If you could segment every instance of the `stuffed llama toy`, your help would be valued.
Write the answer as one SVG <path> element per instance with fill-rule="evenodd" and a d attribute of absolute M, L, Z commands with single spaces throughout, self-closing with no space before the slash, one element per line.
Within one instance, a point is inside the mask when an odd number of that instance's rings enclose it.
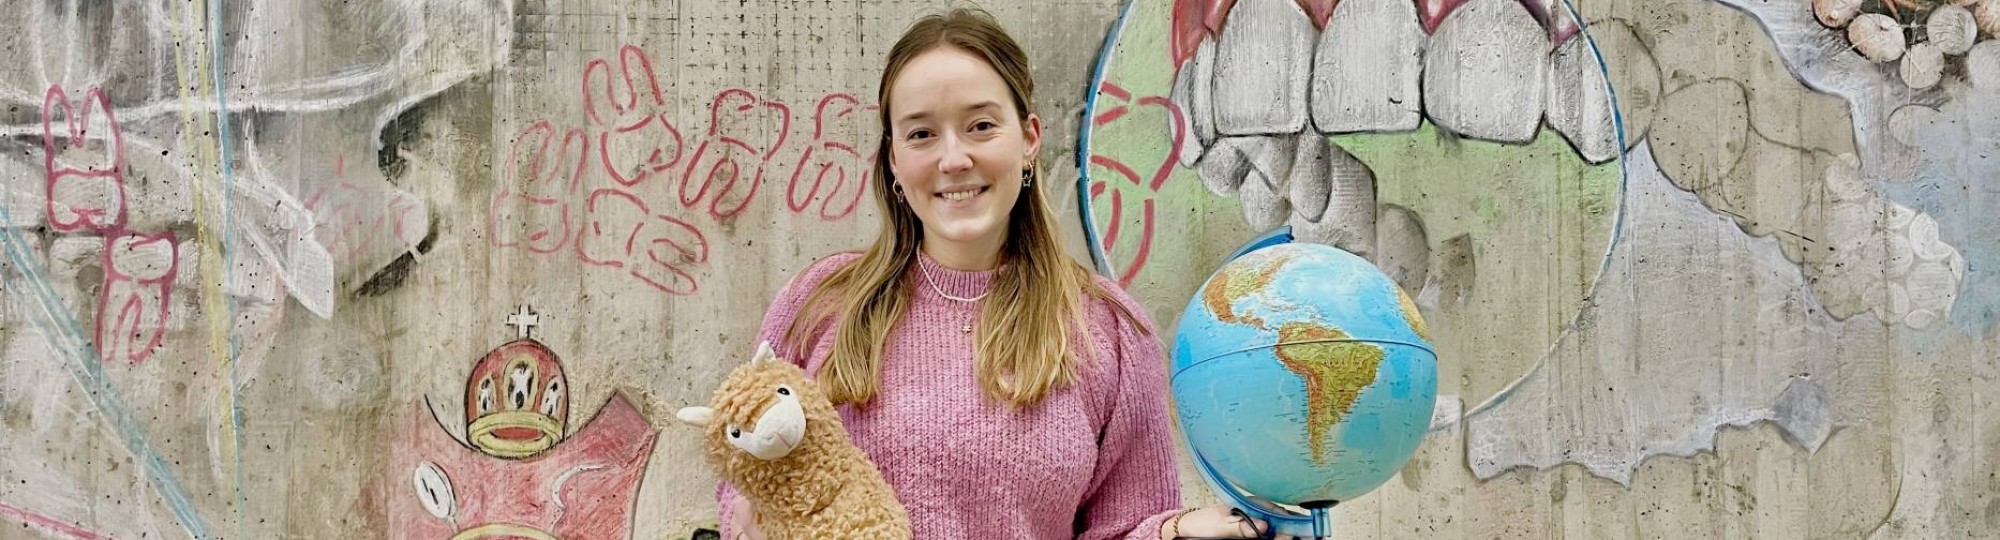
<path fill-rule="evenodd" d="M 713 395 L 710 407 L 684 407 L 676 415 L 681 421 L 704 428 L 704 454 L 720 476 L 755 504 L 758 527 L 772 540 L 842 539 L 907 540 L 912 535 L 906 511 L 872 461 L 851 441 L 833 405 L 797 365 L 777 359 L 769 344 L 761 342 L 751 362 L 736 368 Z"/>

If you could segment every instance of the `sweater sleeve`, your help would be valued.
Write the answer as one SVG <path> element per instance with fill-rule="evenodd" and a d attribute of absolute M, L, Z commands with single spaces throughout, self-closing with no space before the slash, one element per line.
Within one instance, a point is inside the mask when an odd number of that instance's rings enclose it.
<path fill-rule="evenodd" d="M 794 344 L 781 343 L 785 331 L 800 312 L 808 295 L 831 273 L 857 257 L 850 253 L 839 253 L 816 261 L 797 273 L 782 286 L 767 309 L 752 345 L 769 341 L 780 357 L 804 367 L 808 360 L 805 355 L 794 351 L 810 351 L 812 343 Z M 715 493 L 718 510 L 718 527 L 722 538 L 734 538 L 732 501 L 738 497 L 738 492 L 725 481 L 718 481 Z"/>
<path fill-rule="evenodd" d="M 1079 511 L 1079 540 L 1158 540 L 1162 523 L 1182 506 L 1168 403 L 1169 384 L 1164 349 L 1143 309 L 1117 289 L 1117 284 L 1101 279 L 1098 284 L 1111 288 L 1121 304 L 1137 318 L 1137 325 L 1113 314 L 1107 327 L 1116 329 L 1110 349 L 1114 356 L 1102 364 L 1114 369 L 1109 386 L 1108 409 L 1101 432 L 1095 477 Z"/>

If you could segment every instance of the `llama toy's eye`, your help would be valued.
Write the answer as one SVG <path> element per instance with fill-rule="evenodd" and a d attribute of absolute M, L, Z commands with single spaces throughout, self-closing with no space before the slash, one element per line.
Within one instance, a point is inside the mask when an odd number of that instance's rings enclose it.
<path fill-rule="evenodd" d="M 740 438 L 741 434 L 739 429 L 733 426 L 728 429 L 728 433 L 729 437 L 733 439 Z"/>
<path fill-rule="evenodd" d="M 792 391 L 789 387 L 779 386 L 776 391 L 779 395 L 788 396 L 792 395 Z"/>

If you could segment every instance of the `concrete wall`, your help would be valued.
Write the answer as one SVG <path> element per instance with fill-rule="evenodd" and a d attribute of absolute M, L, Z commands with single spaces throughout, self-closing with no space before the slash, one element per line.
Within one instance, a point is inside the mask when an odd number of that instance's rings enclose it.
<path fill-rule="evenodd" d="M 857 181 L 866 172 L 878 62 L 904 25 L 939 2 L 386 1 L 200 2 L 25 0 L 0 11 L 0 163 L 4 291 L 0 320 L 0 538 L 432 538 L 494 522 L 524 522 L 568 538 L 677 538 L 712 520 L 711 480 L 669 407 L 702 401 L 727 367 L 743 359 L 767 297 L 814 256 L 864 242 L 876 218 Z M 1122 280 L 1167 330 L 1206 274 L 1240 243 L 1275 225 L 1370 256 L 1416 297 L 1440 349 L 1440 404 L 1431 435 L 1399 477 L 1337 511 L 1346 537 L 1977 538 L 2000 528 L 2000 414 L 1993 404 L 2000 329 L 2000 2 L 1972 1 L 1963 15 L 1924 1 L 1863 5 L 1911 28 L 1898 47 L 1813 2 L 1712 0 L 1120 1 L 991 5 L 1032 53 L 1050 139 L 1051 189 L 1063 208 L 1075 254 Z M 527 350 L 535 396 L 550 396 L 562 441 L 526 460 L 467 440 L 483 380 L 504 400 L 515 348 L 481 361 L 525 328 L 545 349 Z M 1189 474 L 1190 503 L 1211 501 Z"/>

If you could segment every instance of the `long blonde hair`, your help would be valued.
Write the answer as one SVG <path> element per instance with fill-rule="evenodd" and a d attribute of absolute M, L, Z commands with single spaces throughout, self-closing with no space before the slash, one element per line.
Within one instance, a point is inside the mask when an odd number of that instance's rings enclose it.
<path fill-rule="evenodd" d="M 1130 324 L 1150 333 L 1133 314 L 1094 281 L 1091 272 L 1066 254 L 1059 244 L 1055 215 L 1041 187 L 1039 167 L 1030 167 L 1029 184 L 1010 211 L 1007 235 L 1000 254 L 1000 265 L 978 317 L 974 354 L 977 378 L 988 396 L 1016 406 L 1032 405 L 1051 392 L 1075 383 L 1084 364 L 1073 345 L 1086 343 L 1075 338 L 1088 331 L 1082 295 L 1107 301 Z M 833 272 L 807 297 L 804 309 L 785 332 L 783 341 L 797 359 L 811 346 L 802 339 L 832 317 L 839 316 L 832 352 L 817 374 L 818 383 L 834 403 L 866 404 L 878 393 L 884 343 L 892 327 L 905 316 L 915 290 L 908 280 L 910 266 L 916 264 L 923 226 L 911 208 L 891 201 L 892 178 L 889 138 L 883 137 L 876 155 L 872 186 L 881 224 L 878 236 L 857 260 Z M 920 54 L 941 47 L 954 47 L 983 58 L 1007 82 L 1021 122 L 1026 123 L 1034 87 L 1025 52 L 988 14 L 961 8 L 946 14 L 927 16 L 915 23 L 891 49 L 878 91 L 881 128 L 887 134 L 892 116 L 888 90 L 905 66 Z"/>

